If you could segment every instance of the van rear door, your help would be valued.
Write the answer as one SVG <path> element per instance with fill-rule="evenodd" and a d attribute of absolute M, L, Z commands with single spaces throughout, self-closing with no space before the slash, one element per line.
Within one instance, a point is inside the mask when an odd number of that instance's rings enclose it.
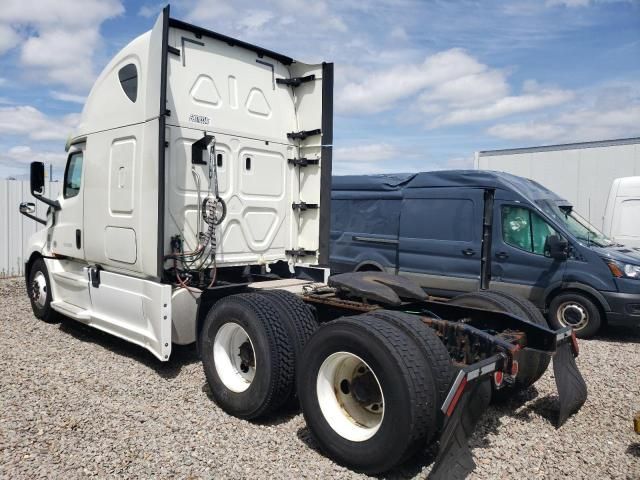
<path fill-rule="evenodd" d="M 447 296 L 480 289 L 482 231 L 482 223 L 484 204 L 484 190 L 477 188 L 421 188 L 405 190 L 400 223 L 399 250 L 399 273 L 412 279 L 433 294 Z"/>

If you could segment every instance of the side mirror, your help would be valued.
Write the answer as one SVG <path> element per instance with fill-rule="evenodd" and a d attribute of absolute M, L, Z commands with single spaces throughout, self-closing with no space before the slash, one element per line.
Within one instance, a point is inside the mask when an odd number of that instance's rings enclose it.
<path fill-rule="evenodd" d="M 549 235 L 546 240 L 544 250 L 546 255 L 556 260 L 562 261 L 566 261 L 568 257 L 568 253 L 569 245 L 567 240 L 559 236 L 555 235 Z"/>
<path fill-rule="evenodd" d="M 55 210 L 60 210 L 60 205 L 58 201 L 49 199 L 43 196 L 44 192 L 45 178 L 45 170 L 43 162 L 32 162 L 30 165 L 30 186 L 31 194 L 39 200 L 50 206 Z M 23 213 L 27 216 L 31 214 Z M 21 214 L 22 212 L 22 204 L 21 206 Z"/>
<path fill-rule="evenodd" d="M 25 214 L 34 214 L 36 210 L 35 208 L 35 204 L 30 202 L 24 202 L 20 204 L 19 209 L 20 213 L 24 215 Z"/>
<path fill-rule="evenodd" d="M 30 188 L 32 195 L 36 196 L 40 196 L 44 194 L 45 176 L 45 167 L 43 162 L 32 162 L 30 165 Z"/>
<path fill-rule="evenodd" d="M 34 214 L 36 210 L 34 203 L 28 202 L 24 202 L 19 205 L 19 210 L 21 214 L 43 225 L 46 225 L 46 220 L 38 218 Z"/>

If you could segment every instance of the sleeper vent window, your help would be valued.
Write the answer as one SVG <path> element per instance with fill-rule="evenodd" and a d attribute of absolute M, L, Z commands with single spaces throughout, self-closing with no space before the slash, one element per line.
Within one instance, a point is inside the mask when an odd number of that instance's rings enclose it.
<path fill-rule="evenodd" d="M 125 93 L 130 100 L 135 103 L 137 98 L 138 77 L 136 65 L 132 64 L 127 64 L 119 70 L 118 74 L 121 85 Z"/>

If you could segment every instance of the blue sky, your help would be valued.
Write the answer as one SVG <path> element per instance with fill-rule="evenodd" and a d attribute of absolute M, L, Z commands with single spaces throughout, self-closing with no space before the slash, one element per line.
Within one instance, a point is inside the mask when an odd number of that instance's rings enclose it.
<path fill-rule="evenodd" d="M 336 66 L 334 145 L 334 173 L 371 173 L 471 167 L 475 150 L 640 136 L 640 1 L 586 0 L 477 1 L 343 0 L 279 0 L 265 1 L 183 0 L 171 3 L 172 16 L 275 50 L 303 61 L 334 61 Z M 3 0 L 0 10 L 0 177 L 25 174 L 32 159 L 53 163 L 58 173 L 65 162 L 64 143 L 79 118 L 83 100 L 101 69 L 122 46 L 151 27 L 163 4 L 143 1 L 105 0 Z"/>

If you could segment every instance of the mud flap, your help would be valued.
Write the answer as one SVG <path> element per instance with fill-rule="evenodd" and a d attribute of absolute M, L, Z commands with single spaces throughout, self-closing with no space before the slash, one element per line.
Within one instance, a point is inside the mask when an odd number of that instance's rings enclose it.
<path fill-rule="evenodd" d="M 488 407 L 491 397 L 491 379 L 485 377 L 466 388 L 452 415 L 447 419 L 441 436 L 438 454 L 428 478 L 432 480 L 454 480 L 463 479 L 474 470 L 475 465 L 468 442 L 481 416 Z"/>
<path fill-rule="evenodd" d="M 578 411 L 585 402 L 587 398 L 587 386 L 577 366 L 573 352 L 570 343 L 565 343 L 559 346 L 553 358 L 553 366 L 555 379 L 559 397 L 560 408 L 557 427 L 562 426 L 569 417 Z"/>

